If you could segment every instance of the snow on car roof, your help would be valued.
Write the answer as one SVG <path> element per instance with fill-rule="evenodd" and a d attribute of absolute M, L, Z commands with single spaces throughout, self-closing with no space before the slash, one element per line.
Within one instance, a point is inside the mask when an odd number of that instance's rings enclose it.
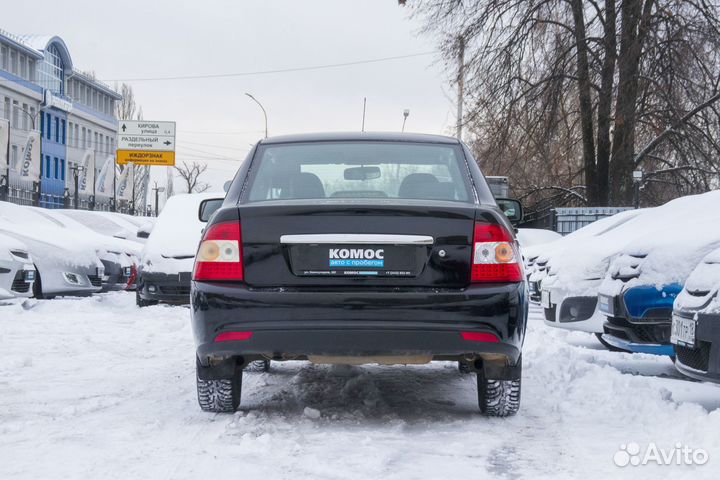
<path fill-rule="evenodd" d="M 215 193 L 188 194 L 175 195 L 168 200 L 157 219 L 143 250 L 143 259 L 148 256 L 152 256 L 152 261 L 156 266 L 162 257 L 195 256 L 202 233 L 206 223 L 200 221 L 198 217 L 198 209 L 202 200 L 214 198 L 224 198 L 224 193 L 213 192 Z"/>

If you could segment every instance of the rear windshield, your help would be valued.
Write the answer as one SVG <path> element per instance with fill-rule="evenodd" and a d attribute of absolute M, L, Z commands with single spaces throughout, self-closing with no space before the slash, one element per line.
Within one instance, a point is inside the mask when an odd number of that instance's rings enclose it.
<path fill-rule="evenodd" d="M 470 198 L 467 183 L 468 174 L 460 149 L 452 145 L 376 142 L 345 142 L 341 143 L 320 143 L 269 145 L 261 147 L 254 161 L 249 196 L 249 202 L 276 200 L 344 198 L 407 199 L 422 199 L 467 202 Z"/>

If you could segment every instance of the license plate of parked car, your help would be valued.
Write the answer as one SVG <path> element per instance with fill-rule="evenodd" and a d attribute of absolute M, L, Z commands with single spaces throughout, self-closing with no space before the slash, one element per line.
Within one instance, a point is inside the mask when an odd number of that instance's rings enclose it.
<path fill-rule="evenodd" d="M 695 345 L 696 327 L 696 323 L 695 319 L 682 317 L 677 315 L 673 315 L 672 322 L 671 339 L 671 343 L 683 345 L 691 347 Z"/>
<path fill-rule="evenodd" d="M 600 294 L 598 297 L 598 306 L 599 310 L 605 313 L 612 314 L 614 313 L 614 298 L 610 296 Z"/>
<path fill-rule="evenodd" d="M 541 306 L 548 309 L 551 308 L 550 293 L 550 291 L 546 290 L 542 290 L 541 293 Z"/>

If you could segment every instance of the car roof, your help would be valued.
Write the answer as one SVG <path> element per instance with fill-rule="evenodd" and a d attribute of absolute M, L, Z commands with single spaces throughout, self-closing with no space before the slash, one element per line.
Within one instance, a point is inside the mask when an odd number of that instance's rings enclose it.
<path fill-rule="evenodd" d="M 322 142 L 365 141 L 388 142 L 438 143 L 441 144 L 460 144 L 456 138 L 438 135 L 411 133 L 383 132 L 329 132 L 327 133 L 313 133 L 286 135 L 272 137 L 261 140 L 260 144 L 267 145 L 274 144 L 297 143 Z"/>

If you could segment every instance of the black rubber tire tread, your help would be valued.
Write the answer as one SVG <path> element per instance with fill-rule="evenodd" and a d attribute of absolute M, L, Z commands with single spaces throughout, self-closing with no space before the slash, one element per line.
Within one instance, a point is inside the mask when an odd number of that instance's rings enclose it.
<path fill-rule="evenodd" d="M 159 301 L 155 300 L 146 300 L 141 297 L 139 292 L 140 291 L 136 290 L 136 305 L 141 308 L 149 306 L 157 305 Z"/>
<path fill-rule="evenodd" d="M 481 413 L 487 416 L 498 417 L 506 417 L 515 415 L 519 411 L 521 398 L 521 378 L 510 380 L 503 380 L 489 379 L 485 378 L 485 373 L 481 371 L 477 373 L 478 402 Z"/>
<path fill-rule="evenodd" d="M 231 413 L 236 411 L 240 404 L 242 380 L 242 369 L 237 369 L 234 379 L 220 379 L 206 380 L 196 377 L 198 402 L 202 410 L 207 412 L 222 413 Z"/>

